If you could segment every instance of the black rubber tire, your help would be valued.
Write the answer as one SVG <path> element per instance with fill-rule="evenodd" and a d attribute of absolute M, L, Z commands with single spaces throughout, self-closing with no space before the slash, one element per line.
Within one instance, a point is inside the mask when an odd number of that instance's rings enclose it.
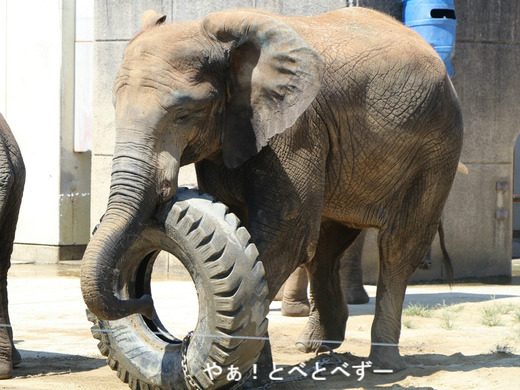
<path fill-rule="evenodd" d="M 239 367 L 241 374 L 247 373 L 258 359 L 267 330 L 268 299 L 263 266 L 257 259 L 258 253 L 255 246 L 249 242 L 250 236 L 234 214 L 230 214 L 226 206 L 195 190 L 181 188 L 173 200 L 159 209 L 150 224 L 127 252 L 114 272 L 120 274 L 113 292 L 121 299 L 138 298 L 144 294 L 151 294 L 150 283 L 153 264 L 160 250 L 168 251 L 179 258 L 190 274 L 195 284 L 199 303 L 198 321 L 187 350 L 188 373 L 201 389 L 211 389 L 232 386 L 235 382 L 227 379 L 229 366 Z M 91 329 L 94 337 L 99 340 L 98 348 L 107 359 L 108 365 L 117 372 L 118 377 L 133 389 L 187 389 L 186 379 L 181 366 L 181 341 L 170 335 L 155 314 L 153 321 L 136 314 L 116 321 L 104 321 L 88 312 L 88 319 L 95 324 Z M 203 369 L 214 363 L 222 368 L 222 374 L 212 380 Z"/>

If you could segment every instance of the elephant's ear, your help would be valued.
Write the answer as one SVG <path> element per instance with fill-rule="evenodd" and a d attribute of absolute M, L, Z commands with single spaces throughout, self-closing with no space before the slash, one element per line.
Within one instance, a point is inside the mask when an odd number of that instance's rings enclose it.
<path fill-rule="evenodd" d="M 224 161 L 227 167 L 237 167 L 260 151 L 274 135 L 281 133 L 293 125 L 315 98 L 320 88 L 325 66 L 324 60 L 311 45 L 290 27 L 279 20 L 273 15 L 251 11 L 228 11 L 209 14 L 202 22 L 202 28 L 204 33 L 224 46 L 228 63 L 229 75 L 227 85 L 227 102 L 224 125 L 222 132 L 222 150 Z"/>
<path fill-rule="evenodd" d="M 141 17 L 141 27 L 143 30 L 154 26 L 157 25 L 164 23 L 166 19 L 166 15 L 162 14 L 159 13 L 153 10 L 147 10 L 145 11 L 144 11 Z"/>

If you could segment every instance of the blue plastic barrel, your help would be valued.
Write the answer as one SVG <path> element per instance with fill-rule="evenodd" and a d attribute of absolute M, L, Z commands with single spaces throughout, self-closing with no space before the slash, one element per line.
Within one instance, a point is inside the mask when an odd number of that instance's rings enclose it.
<path fill-rule="evenodd" d="M 453 76 L 453 68 L 451 62 L 452 51 L 455 43 L 456 17 L 453 0 L 403 0 L 403 20 L 404 24 L 419 33 L 427 42 L 431 44 L 444 62 L 449 75 Z"/>

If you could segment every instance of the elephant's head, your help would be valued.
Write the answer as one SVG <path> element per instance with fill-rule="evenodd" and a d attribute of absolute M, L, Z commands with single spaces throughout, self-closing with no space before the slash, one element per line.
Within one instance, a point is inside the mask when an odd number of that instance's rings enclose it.
<path fill-rule="evenodd" d="M 111 189 L 106 213 L 84 256 L 82 270 L 82 290 L 87 305 L 94 314 L 105 319 L 117 319 L 132 313 L 153 314 L 153 304 L 149 297 L 136 300 L 119 301 L 113 294 L 112 285 L 115 266 L 130 243 L 153 213 L 156 206 L 171 199 L 176 193 L 179 167 L 221 152 L 226 166 L 233 169 L 259 152 L 273 136 L 290 128 L 316 97 L 324 71 L 324 62 L 318 53 L 290 27 L 272 15 L 253 11 L 235 11 L 212 13 L 199 22 L 164 24 L 165 16 L 148 10 L 143 16 L 143 28 L 127 46 L 114 89 L 116 116 L 116 144 L 113 162 Z"/>

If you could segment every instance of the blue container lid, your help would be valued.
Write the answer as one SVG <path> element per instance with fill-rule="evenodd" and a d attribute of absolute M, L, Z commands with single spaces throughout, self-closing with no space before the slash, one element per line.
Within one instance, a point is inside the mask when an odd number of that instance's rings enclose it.
<path fill-rule="evenodd" d="M 425 6 L 431 6 L 431 8 L 447 8 L 454 9 L 454 0 L 402 0 L 404 4 L 404 6 L 411 5 L 418 6 L 416 5 Z"/>
<path fill-rule="evenodd" d="M 433 24 L 456 25 L 456 17 L 453 0 L 404 0 L 403 13 L 403 22 L 408 26 L 413 26 L 427 24 Z"/>

